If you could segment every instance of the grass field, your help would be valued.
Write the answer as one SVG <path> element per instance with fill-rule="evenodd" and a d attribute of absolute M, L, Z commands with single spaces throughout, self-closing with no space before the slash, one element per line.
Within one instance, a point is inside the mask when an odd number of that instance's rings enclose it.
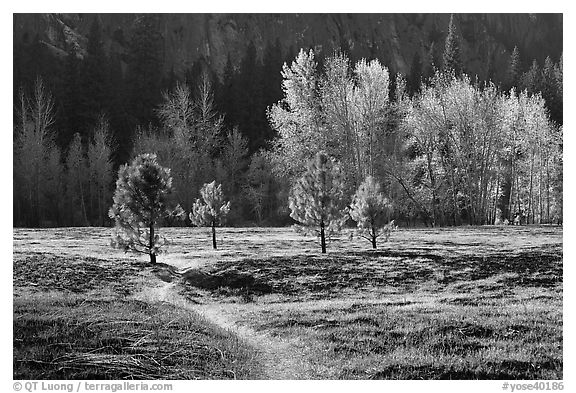
<path fill-rule="evenodd" d="M 222 229 L 218 231 L 219 250 L 211 250 L 210 234 L 203 229 L 180 228 L 163 231 L 172 241 L 168 254 L 160 255 L 158 267 L 148 266 L 146 258 L 109 249 L 110 228 L 14 229 L 14 378 L 38 379 L 59 378 L 134 378 L 343 379 L 562 379 L 562 228 L 552 227 L 464 227 L 440 229 L 400 229 L 376 251 L 364 239 L 351 239 L 346 232 L 329 244 L 328 253 L 322 256 L 314 239 L 300 236 L 288 228 L 250 228 Z"/>

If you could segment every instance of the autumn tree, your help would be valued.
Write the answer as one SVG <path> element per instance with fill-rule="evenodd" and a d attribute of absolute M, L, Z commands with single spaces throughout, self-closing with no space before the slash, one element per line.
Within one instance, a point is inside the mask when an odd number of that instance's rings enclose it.
<path fill-rule="evenodd" d="M 97 126 L 94 131 L 92 139 L 88 146 L 87 158 L 88 162 L 88 168 L 90 176 L 91 202 L 95 202 L 96 206 L 98 221 L 98 225 L 103 226 L 107 202 L 111 196 L 110 188 L 112 180 L 112 173 L 113 167 L 112 158 L 112 142 L 109 128 L 109 124 L 105 117 L 101 117 Z"/>
<path fill-rule="evenodd" d="M 371 242 L 373 248 L 377 249 L 377 239 L 383 235 L 388 239 L 391 230 L 394 223 L 390 222 L 391 208 L 391 203 L 387 200 L 382 193 L 380 184 L 372 177 L 368 176 L 360 186 L 354 196 L 350 208 L 350 215 L 353 220 L 357 222 L 357 229 L 360 236 Z"/>
<path fill-rule="evenodd" d="M 212 182 L 204 184 L 200 191 L 201 199 L 196 199 L 193 205 L 192 210 L 189 215 L 191 221 L 194 225 L 199 226 L 206 227 L 210 226 L 212 230 L 212 240 L 213 248 L 217 250 L 216 233 L 216 227 L 222 224 L 224 218 L 226 217 L 230 210 L 230 202 L 225 202 L 221 184 L 216 184 L 216 180 Z"/>
<path fill-rule="evenodd" d="M 15 197 L 18 201 L 18 215 L 28 225 L 39 226 L 46 211 L 46 197 L 51 190 L 46 188 L 45 176 L 59 176 L 56 172 L 60 172 L 62 168 L 57 168 L 60 154 L 56 149 L 54 130 L 55 118 L 55 105 L 53 97 L 46 88 L 42 79 L 38 78 L 35 83 L 32 94 L 28 97 L 23 90 L 20 91 L 17 104 L 17 121 L 14 132 L 14 166 L 15 180 L 14 185 Z M 47 175 L 46 170 L 55 169 L 53 173 Z"/>
<path fill-rule="evenodd" d="M 69 212 L 72 218 L 70 218 L 72 225 L 89 225 L 87 202 L 88 197 L 89 177 L 88 165 L 86 156 L 80 134 L 76 133 L 68 148 L 68 152 L 65 163 L 66 167 L 66 180 L 68 200 L 71 208 Z"/>
<path fill-rule="evenodd" d="M 179 205 L 172 209 L 169 205 L 169 196 L 174 191 L 170 169 L 159 165 L 155 154 L 140 154 L 129 164 L 120 167 L 116 184 L 116 190 L 113 198 L 114 203 L 109 212 L 109 217 L 115 221 L 116 233 L 111 246 L 125 250 L 150 255 L 150 263 L 156 263 L 156 256 L 162 251 L 161 247 L 166 246 L 166 239 L 158 235 L 158 228 L 163 219 L 170 217 L 182 217 L 184 212 Z"/>
<path fill-rule="evenodd" d="M 339 232 L 347 217 L 345 213 L 344 188 L 342 173 L 337 163 L 323 152 L 318 152 L 314 159 L 310 161 L 304 174 L 296 181 L 291 190 L 289 198 L 290 216 L 300 224 L 295 228 L 306 233 L 314 233 L 320 237 L 322 253 L 326 253 L 326 237 L 330 238 L 332 234 Z"/>
<path fill-rule="evenodd" d="M 157 154 L 159 162 L 172 168 L 172 175 L 175 188 L 175 197 L 182 205 L 185 210 L 191 210 L 195 198 L 202 185 L 215 177 L 215 159 L 222 145 L 224 130 L 223 116 L 215 109 L 211 82 L 206 74 L 201 74 L 199 84 L 196 88 L 196 95 L 187 84 L 177 83 L 173 90 L 163 93 L 163 101 L 156 112 L 161 124 L 160 129 L 153 128 L 143 129 L 138 133 L 134 149 L 136 153 L 153 152 Z"/>
<path fill-rule="evenodd" d="M 232 130 L 227 132 L 220 154 L 219 158 L 216 159 L 216 180 L 221 183 L 225 194 L 231 196 L 231 201 L 235 208 L 231 215 L 230 219 L 239 219 L 242 215 L 244 203 L 244 193 L 242 193 L 242 187 L 246 184 L 245 175 L 248 164 L 248 140 L 240 132 L 236 126 Z"/>
<path fill-rule="evenodd" d="M 42 198 L 44 201 L 45 216 L 50 219 L 51 223 L 57 225 L 64 225 L 64 207 L 66 202 L 62 196 L 65 195 L 65 172 L 61 161 L 62 157 L 61 150 L 54 144 L 49 147 L 45 156 L 44 162 L 41 173 L 42 177 Z"/>
<path fill-rule="evenodd" d="M 275 179 L 273 171 L 273 167 L 267 154 L 263 151 L 259 151 L 252 155 L 246 175 L 246 183 L 244 187 L 244 192 L 251 208 L 254 213 L 259 224 L 263 221 L 266 213 L 270 214 L 274 200 L 274 195 Z"/>
<path fill-rule="evenodd" d="M 400 183 L 410 197 L 420 209 L 426 222 L 429 216 L 433 226 L 437 224 L 439 213 L 438 205 L 439 201 L 438 197 L 440 178 L 439 173 L 441 169 L 441 160 L 439 147 L 441 134 L 446 122 L 445 118 L 438 116 L 443 112 L 435 89 L 440 89 L 441 81 L 436 77 L 433 87 L 425 86 L 420 94 L 412 99 L 406 109 L 406 115 L 401 125 L 407 130 L 406 143 L 413 152 L 413 158 L 409 164 L 409 176 L 403 176 L 398 173 L 400 168 L 394 170 L 392 174 Z"/>
<path fill-rule="evenodd" d="M 387 68 L 381 65 L 378 60 L 367 61 L 362 59 L 356 63 L 354 71 L 356 84 L 354 90 L 354 107 L 357 114 L 357 122 L 359 125 L 357 132 L 357 140 L 356 145 L 359 152 L 360 161 L 364 163 L 364 167 L 361 176 L 374 176 L 377 163 L 381 155 L 381 150 L 379 144 L 384 138 L 382 131 L 384 124 L 387 119 L 387 112 L 389 96 L 389 73 Z"/>
<path fill-rule="evenodd" d="M 282 85 L 284 93 L 284 98 L 270 109 L 268 115 L 272 128 L 277 132 L 279 136 L 274 149 L 277 153 L 278 164 L 282 165 L 284 174 L 289 177 L 296 176 L 302 173 L 306 161 L 313 157 L 316 152 L 325 145 L 320 131 L 322 120 L 318 90 L 318 77 L 316 73 L 317 64 L 312 49 L 308 52 L 301 50 L 296 58 L 290 65 L 284 64 L 282 72 L 283 80 Z"/>

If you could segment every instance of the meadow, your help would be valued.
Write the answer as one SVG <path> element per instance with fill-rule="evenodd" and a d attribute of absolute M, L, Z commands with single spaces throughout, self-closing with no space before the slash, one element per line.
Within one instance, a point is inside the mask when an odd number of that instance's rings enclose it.
<path fill-rule="evenodd" d="M 166 228 L 161 231 L 171 242 L 167 254 L 161 254 L 155 267 L 148 264 L 147 256 L 127 254 L 109 247 L 112 228 L 14 229 L 13 241 L 14 379 L 393 379 L 563 379 L 562 282 L 562 228 L 549 226 L 487 226 L 432 229 L 400 229 L 374 251 L 368 242 L 345 231 L 328 244 L 328 254 L 322 254 L 315 238 L 301 236 L 288 228 L 218 228 L 218 250 L 212 250 L 209 230 L 194 228 Z"/>

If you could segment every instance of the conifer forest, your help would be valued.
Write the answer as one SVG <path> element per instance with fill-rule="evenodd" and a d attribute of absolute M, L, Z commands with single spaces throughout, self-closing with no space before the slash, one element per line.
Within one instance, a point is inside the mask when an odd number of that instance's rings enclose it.
<path fill-rule="evenodd" d="M 563 14 L 13 14 L 13 379 L 189 380 L 194 379 L 487 379 L 556 381 L 553 390 L 563 390 L 563 385 L 563 302 Z"/>

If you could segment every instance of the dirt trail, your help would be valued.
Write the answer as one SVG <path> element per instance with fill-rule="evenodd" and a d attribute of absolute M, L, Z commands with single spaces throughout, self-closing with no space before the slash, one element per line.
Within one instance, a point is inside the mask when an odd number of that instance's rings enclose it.
<path fill-rule="evenodd" d="M 136 297 L 140 300 L 153 302 L 158 301 L 167 302 L 182 308 L 196 312 L 212 323 L 222 328 L 230 331 L 258 350 L 261 354 L 261 361 L 266 374 L 263 379 L 285 380 L 290 379 L 313 379 L 312 370 L 307 361 L 303 348 L 293 339 L 285 339 L 258 332 L 244 325 L 237 324 L 234 317 L 239 311 L 235 304 L 194 304 L 188 301 L 178 293 L 176 283 L 162 282 L 162 285 L 145 287 Z"/>

